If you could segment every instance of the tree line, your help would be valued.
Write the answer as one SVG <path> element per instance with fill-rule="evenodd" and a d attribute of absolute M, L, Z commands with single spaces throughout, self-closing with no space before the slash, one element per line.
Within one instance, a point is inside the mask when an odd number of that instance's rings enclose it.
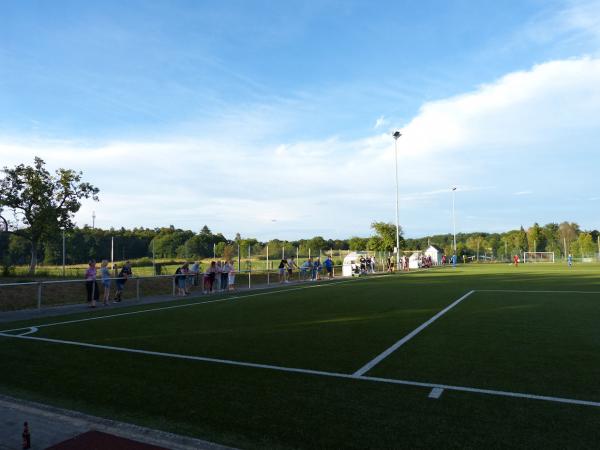
<path fill-rule="evenodd" d="M 14 265 L 29 264 L 32 275 L 39 261 L 47 265 L 62 265 L 64 241 L 66 264 L 86 263 L 89 259 L 112 259 L 116 260 L 150 258 L 163 259 L 200 259 L 214 257 L 229 259 L 237 255 L 266 256 L 267 248 L 270 258 L 298 253 L 302 255 L 330 250 L 364 250 L 393 252 L 398 238 L 401 250 L 422 250 L 432 243 L 441 247 L 447 255 L 453 254 L 453 236 L 449 234 L 427 236 L 417 239 L 404 239 L 401 228 L 397 237 L 395 224 L 387 222 L 372 222 L 372 235 L 368 237 L 351 237 L 347 239 L 326 239 L 319 235 L 309 239 L 260 241 L 254 238 L 242 237 L 239 232 L 231 239 L 220 233 L 213 233 L 206 225 L 197 231 L 179 229 L 174 227 L 119 229 L 104 230 L 87 226 L 77 227 L 74 222 L 74 215 L 80 208 L 82 199 L 99 200 L 99 189 L 82 180 L 82 173 L 69 169 L 58 169 L 52 174 L 45 167 L 45 162 L 36 156 L 33 166 L 21 164 L 13 168 L 3 167 L 4 176 L 0 180 L 0 263 L 5 270 Z M 557 258 L 571 253 L 576 257 L 588 257 L 600 252 L 600 243 L 598 230 L 584 231 L 574 222 L 540 224 L 535 223 L 526 229 L 522 227 L 502 233 L 461 233 L 457 235 L 456 250 L 458 255 L 502 259 L 525 251 L 554 252 Z"/>
<path fill-rule="evenodd" d="M 197 232 L 177 228 L 173 226 L 158 228 L 110 229 L 106 230 L 87 226 L 74 228 L 65 234 L 66 265 L 84 263 L 91 259 L 112 259 L 117 260 L 146 258 L 186 260 L 216 257 L 229 259 L 234 257 L 240 252 L 244 258 L 249 250 L 253 256 L 266 256 L 267 247 L 270 258 L 274 259 L 283 254 L 295 255 L 298 250 L 301 255 L 308 255 L 309 248 L 313 255 L 331 250 L 363 250 L 392 252 L 396 244 L 395 224 L 375 221 L 372 225 L 373 235 L 369 237 L 353 237 L 346 239 L 328 239 L 318 236 L 309 239 L 260 241 L 254 238 L 242 237 L 239 233 L 230 240 L 221 233 L 213 233 L 206 224 Z M 541 226 L 536 223 L 529 227 L 498 233 L 473 232 L 457 234 L 457 254 L 472 257 L 507 259 L 512 255 L 527 251 L 554 252 L 557 259 L 569 253 L 576 257 L 590 257 L 598 253 L 598 230 L 582 231 L 576 223 L 564 222 L 559 224 L 551 223 Z M 0 251 L 3 266 L 30 264 L 31 255 L 30 243 L 25 237 L 11 233 L 0 233 Z M 424 250 L 432 244 L 442 248 L 447 255 L 453 254 L 453 234 L 441 234 L 400 240 L 401 250 Z M 62 234 L 37 243 L 36 256 L 45 265 L 62 265 Z"/>

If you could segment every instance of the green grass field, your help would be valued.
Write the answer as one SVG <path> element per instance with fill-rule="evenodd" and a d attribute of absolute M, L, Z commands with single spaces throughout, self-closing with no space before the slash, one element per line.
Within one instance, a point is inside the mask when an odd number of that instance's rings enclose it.
<path fill-rule="evenodd" d="M 2 325 L 5 334 L 0 334 L 0 392 L 244 448 L 597 448 L 600 408 L 600 265 L 579 265 L 570 270 L 559 264 L 515 267 L 499 264 L 466 266 L 395 275 L 328 282 L 247 293 L 226 297 L 213 296 Z M 376 357 L 389 348 L 389 353 L 376 364 Z M 458 304 L 437 315 L 462 297 Z"/>

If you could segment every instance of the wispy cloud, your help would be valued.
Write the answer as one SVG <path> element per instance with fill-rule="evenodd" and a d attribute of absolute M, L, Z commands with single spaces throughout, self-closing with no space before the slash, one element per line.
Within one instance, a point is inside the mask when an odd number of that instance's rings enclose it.
<path fill-rule="evenodd" d="M 374 129 L 379 129 L 383 127 L 387 122 L 384 116 L 380 116 L 376 121 L 374 125 Z"/>

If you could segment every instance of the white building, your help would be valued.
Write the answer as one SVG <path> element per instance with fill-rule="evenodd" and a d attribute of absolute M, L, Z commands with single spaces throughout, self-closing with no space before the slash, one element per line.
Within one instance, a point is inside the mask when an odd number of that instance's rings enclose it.
<path fill-rule="evenodd" d="M 425 256 L 427 257 L 431 257 L 432 263 L 434 265 L 441 265 L 442 261 L 442 257 L 444 254 L 444 250 L 439 247 L 434 245 L 430 245 L 426 250 L 425 252 Z"/>

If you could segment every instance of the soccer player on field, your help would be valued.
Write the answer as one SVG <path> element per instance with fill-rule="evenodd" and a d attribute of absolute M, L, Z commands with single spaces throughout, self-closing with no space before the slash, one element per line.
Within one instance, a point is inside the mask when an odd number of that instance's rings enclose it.
<path fill-rule="evenodd" d="M 515 254 L 513 259 L 515 267 L 518 267 L 519 261 L 519 257 L 520 256 L 516 255 Z"/>

